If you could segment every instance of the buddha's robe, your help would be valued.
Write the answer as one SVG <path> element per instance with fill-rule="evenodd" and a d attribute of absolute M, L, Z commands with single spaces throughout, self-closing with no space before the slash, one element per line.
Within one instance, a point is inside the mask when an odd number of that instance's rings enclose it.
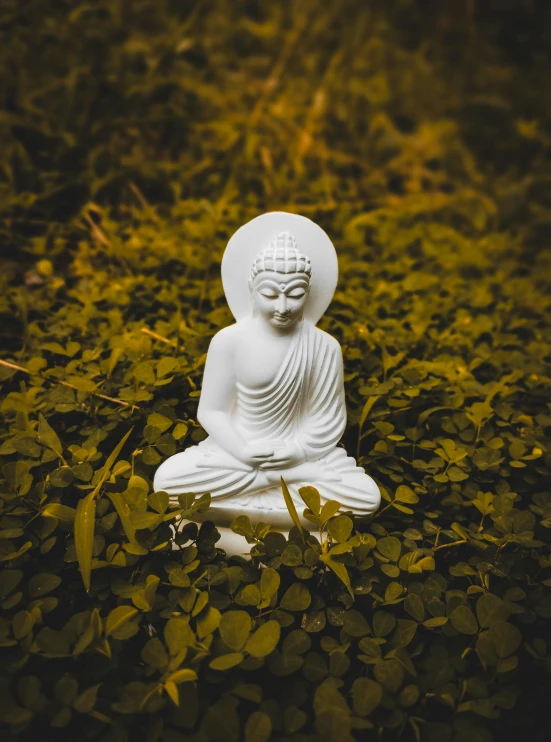
<path fill-rule="evenodd" d="M 338 500 L 344 508 L 361 515 L 373 513 L 380 505 L 380 493 L 377 485 L 345 450 L 337 445 L 345 429 L 346 417 L 341 349 L 336 339 L 303 320 L 273 381 L 263 388 L 253 389 L 237 383 L 236 396 L 231 414 L 234 425 L 245 441 L 267 440 L 277 445 L 296 439 L 308 458 L 308 462 L 295 467 L 270 470 L 252 467 L 238 460 L 224 450 L 211 438 L 170 457 L 157 470 L 154 481 L 155 491 L 163 490 L 174 496 L 185 492 L 212 493 L 212 507 L 252 514 L 257 511 L 267 517 L 266 511 L 286 511 L 279 478 L 284 478 L 297 504 L 304 505 L 297 494 L 299 486 L 312 485 L 319 490 L 323 502 L 329 499 Z"/>

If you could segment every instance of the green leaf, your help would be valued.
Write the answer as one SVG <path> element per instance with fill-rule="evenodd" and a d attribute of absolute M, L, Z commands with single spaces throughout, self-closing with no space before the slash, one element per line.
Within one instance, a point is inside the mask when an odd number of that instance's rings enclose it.
<path fill-rule="evenodd" d="M 328 532 L 333 539 L 339 543 L 347 541 L 353 529 L 353 523 L 352 519 L 344 515 L 340 515 L 330 519 L 328 522 L 327 527 Z"/>
<path fill-rule="evenodd" d="M 334 558 L 329 554 L 322 554 L 319 559 L 326 564 L 337 576 L 345 585 L 352 598 L 354 598 L 354 594 L 346 566 L 341 562 Z"/>
<path fill-rule="evenodd" d="M 219 629 L 220 635 L 225 644 L 231 649 L 235 651 L 240 651 L 245 645 L 249 636 L 252 624 L 251 618 L 247 612 L 239 610 L 230 611 L 222 615 L 220 622 Z"/>
<path fill-rule="evenodd" d="M 345 631 L 353 637 L 362 637 L 367 634 L 371 633 L 371 629 L 365 617 L 360 611 L 354 609 L 350 609 L 345 612 L 343 620 L 343 627 Z"/>
<path fill-rule="evenodd" d="M 449 618 L 445 616 L 433 617 L 435 618 L 428 619 L 423 622 L 423 625 L 428 628 L 434 628 L 439 627 L 444 625 L 448 622 Z"/>
<path fill-rule="evenodd" d="M 179 366 L 178 360 L 172 357 L 162 357 L 156 366 L 157 377 L 161 378 L 167 375 L 175 370 Z"/>
<path fill-rule="evenodd" d="M 402 683 L 404 675 L 404 670 L 402 665 L 396 658 L 390 658 L 379 662 L 374 665 L 373 670 L 376 679 L 384 689 L 393 694 L 397 692 Z"/>
<path fill-rule="evenodd" d="M 351 713 L 343 696 L 334 684 L 327 681 L 318 686 L 314 695 L 315 728 L 318 734 L 325 740 L 335 742 L 342 740 L 348 740 L 351 728 Z"/>
<path fill-rule="evenodd" d="M 270 737 L 272 730 L 272 723 L 269 715 L 261 711 L 254 711 L 249 717 L 245 725 L 245 742 L 267 742 Z"/>
<path fill-rule="evenodd" d="M 303 542 L 305 542 L 304 532 L 299 519 L 292 497 L 286 484 L 282 476 L 280 480 L 285 501 L 288 510 L 293 522 L 298 529 L 301 535 Z"/>
<path fill-rule="evenodd" d="M 361 430 L 375 402 L 378 400 L 379 396 L 375 395 L 376 396 L 370 396 L 366 401 L 363 407 L 362 411 L 360 415 L 359 424 L 360 430 Z"/>
<path fill-rule="evenodd" d="M 281 555 L 281 561 L 283 565 L 290 566 L 297 566 L 302 564 L 303 560 L 303 554 L 302 550 L 298 545 L 294 544 L 289 544 L 283 551 Z"/>
<path fill-rule="evenodd" d="M 405 485 L 400 485 L 397 489 L 395 495 L 395 500 L 401 502 L 410 504 L 414 504 L 419 501 L 419 497 L 415 494 L 411 488 Z"/>
<path fill-rule="evenodd" d="M 373 630 L 376 637 L 384 637 L 391 633 L 396 624 L 396 620 L 394 616 L 387 611 L 381 610 L 377 610 L 373 616 Z"/>
<path fill-rule="evenodd" d="M 253 541 L 254 539 L 254 528 L 252 524 L 251 519 L 246 515 L 239 515 L 232 521 L 231 526 L 231 530 L 235 533 Z"/>
<path fill-rule="evenodd" d="M 97 388 L 97 384 L 92 380 L 84 377 L 72 375 L 67 378 L 67 382 L 69 383 L 78 390 L 89 394 L 95 392 Z"/>
<path fill-rule="evenodd" d="M 86 590 L 90 591 L 91 571 L 94 541 L 96 502 L 90 495 L 78 502 L 74 523 L 74 531 L 76 554 L 84 585 Z"/>
<path fill-rule="evenodd" d="M 303 663 L 303 675 L 310 683 L 318 683 L 328 676 L 329 671 L 326 660 L 318 652 L 309 652 L 304 656 Z M 298 660 L 303 659 L 299 657 Z"/>
<path fill-rule="evenodd" d="M 144 646 L 141 652 L 141 656 L 144 661 L 152 667 L 156 669 L 163 669 L 168 665 L 169 659 L 163 643 L 156 637 L 149 640 Z"/>
<path fill-rule="evenodd" d="M 450 620 L 454 628 L 461 633 L 473 635 L 478 633 L 478 623 L 474 614 L 466 605 L 459 605 L 450 615 Z"/>
<path fill-rule="evenodd" d="M 323 504 L 320 514 L 320 521 L 324 524 L 337 513 L 342 504 L 335 500 L 329 500 Z"/>
<path fill-rule="evenodd" d="M 453 466 L 448 469 L 447 474 L 450 481 L 455 482 L 463 481 L 469 478 L 469 474 L 456 466 Z"/>
<path fill-rule="evenodd" d="M 135 529 L 131 522 L 130 517 L 131 511 L 128 503 L 122 494 L 116 492 L 106 493 L 114 506 L 122 524 L 125 533 L 130 543 L 135 543 Z"/>
<path fill-rule="evenodd" d="M 435 571 L 435 562 L 434 557 L 430 556 L 420 558 L 414 565 L 424 571 Z"/>
<path fill-rule="evenodd" d="M 187 434 L 188 430 L 188 426 L 184 423 L 179 422 L 175 427 L 172 434 L 176 441 L 181 439 Z"/>
<path fill-rule="evenodd" d="M 239 595 L 241 601 L 248 605 L 255 606 L 259 606 L 263 601 L 261 593 L 258 587 L 253 584 L 249 584 L 244 587 L 241 591 Z"/>
<path fill-rule="evenodd" d="M 273 595 L 277 593 L 280 583 L 280 576 L 278 572 L 270 567 L 267 567 L 262 570 L 260 580 L 260 590 L 263 601 L 269 601 Z"/>
<path fill-rule="evenodd" d="M 148 415 L 147 422 L 148 425 L 158 428 L 161 432 L 165 432 L 167 430 L 173 425 L 173 421 L 169 418 L 159 413 L 155 412 Z"/>
<path fill-rule="evenodd" d="M 135 608 L 127 605 L 123 605 L 117 607 L 110 612 L 106 620 L 105 632 L 106 636 L 110 636 L 114 632 L 138 614 L 138 610 Z"/>
<path fill-rule="evenodd" d="M 244 658 L 244 654 L 241 652 L 232 652 L 216 657 L 210 661 L 209 666 L 212 669 L 222 671 L 229 669 L 241 663 Z"/>
<path fill-rule="evenodd" d="M 397 599 L 402 595 L 403 589 L 402 585 L 400 583 L 393 581 L 388 584 L 385 590 L 385 595 L 384 597 L 385 603 L 390 604 L 397 602 Z"/>
<path fill-rule="evenodd" d="M 185 682 L 192 682 L 197 680 L 197 673 L 193 670 L 189 668 L 183 668 L 171 674 L 167 679 L 175 684 L 179 684 Z"/>
<path fill-rule="evenodd" d="M 419 699 L 420 693 L 418 686 L 414 684 L 411 684 L 404 687 L 401 691 L 399 695 L 399 702 L 401 706 L 406 707 L 410 707 L 414 705 Z"/>
<path fill-rule="evenodd" d="M 284 654 L 292 653 L 293 654 L 303 654 L 311 648 L 312 641 L 308 634 L 302 629 L 295 629 L 288 634 L 283 641 L 282 650 Z"/>
<path fill-rule="evenodd" d="M 133 373 L 134 376 L 137 381 L 147 384 L 154 384 L 156 379 L 156 378 L 152 363 L 149 361 L 142 361 L 134 366 Z"/>
<path fill-rule="evenodd" d="M 99 492 L 104 482 L 108 477 L 112 468 L 122 449 L 126 441 L 132 433 L 133 428 L 131 428 L 123 437 L 116 446 L 108 457 L 104 465 L 101 470 L 100 476 L 95 488 L 88 497 L 95 498 Z"/>
<path fill-rule="evenodd" d="M 132 528 L 139 530 L 148 529 L 152 530 L 158 527 L 163 521 L 163 516 L 150 512 L 132 510 L 129 519 Z"/>
<path fill-rule="evenodd" d="M 369 678 L 361 677 L 355 680 L 352 685 L 352 691 L 353 707 L 354 711 L 357 715 L 362 717 L 367 716 L 372 713 L 382 700 L 383 692 L 382 686 L 377 682 Z"/>
<path fill-rule="evenodd" d="M 279 641 L 281 628 L 279 622 L 275 620 L 269 620 L 260 626 L 249 638 L 245 646 L 245 650 L 254 657 L 260 658 L 269 655 L 276 647 Z"/>
<path fill-rule="evenodd" d="M 161 492 L 152 493 L 148 498 L 148 503 L 151 508 L 160 514 L 164 514 L 167 510 L 169 506 L 170 501 L 169 496 L 166 492 Z"/>
<path fill-rule="evenodd" d="M 62 631 L 57 631 L 48 627 L 44 627 L 38 634 L 36 637 L 36 645 L 44 652 L 50 653 L 56 656 L 68 656 L 70 651 L 69 646 L 69 641 Z"/>
<path fill-rule="evenodd" d="M 178 688 L 175 683 L 168 679 L 164 682 L 164 688 L 170 698 L 175 705 L 179 707 L 180 705 L 180 701 L 179 692 Z"/>
<path fill-rule="evenodd" d="M 185 647 L 193 646 L 196 640 L 195 635 L 188 622 L 185 618 L 173 617 L 168 620 L 164 629 L 164 638 L 167 645 L 172 656 L 176 656 Z M 216 614 L 209 618 L 214 621 Z"/>
<path fill-rule="evenodd" d="M 208 606 L 201 612 L 197 618 L 196 624 L 198 637 L 201 639 L 212 633 L 219 626 L 221 618 L 220 612 L 214 606 Z"/>
<path fill-rule="evenodd" d="M 497 653 L 500 658 L 506 658 L 513 654 L 518 648 L 522 640 L 522 635 L 518 628 L 509 622 L 502 620 L 496 620 L 491 623 L 489 630 L 489 635 Z"/>
<path fill-rule="evenodd" d="M 47 503 L 42 510 L 42 515 L 54 517 L 60 522 L 66 525 L 72 525 L 76 514 L 76 510 L 68 506 L 57 503 Z"/>
<path fill-rule="evenodd" d="M 29 581 L 28 586 L 29 593 L 31 597 L 40 597 L 57 588 L 62 581 L 60 576 L 47 573 L 39 573 L 32 576 Z"/>
<path fill-rule="evenodd" d="M 9 570 L 5 569 L 0 572 L 0 598 L 5 598 L 19 583 L 23 576 L 23 571 L 16 569 Z"/>
<path fill-rule="evenodd" d="M 309 591 L 305 584 L 301 582 L 294 582 L 287 590 L 283 596 L 280 605 L 281 608 L 285 610 L 296 611 L 303 611 L 307 609 L 311 602 L 311 596 Z"/>
<path fill-rule="evenodd" d="M 18 640 L 23 638 L 30 633 L 34 625 L 34 620 L 32 615 L 27 611 L 23 610 L 15 614 L 12 623 L 13 636 Z"/>
<path fill-rule="evenodd" d="M 475 425 L 480 426 L 486 420 L 493 415 L 493 408 L 486 402 L 474 402 L 466 413 L 466 415 Z"/>
<path fill-rule="evenodd" d="M 392 561 L 397 562 L 400 556 L 401 550 L 401 544 L 398 538 L 391 536 L 385 536 L 377 541 L 376 548 L 383 556 Z"/>
<path fill-rule="evenodd" d="M 38 439 L 41 444 L 46 446 L 55 452 L 59 458 L 63 458 L 62 452 L 64 451 L 60 440 L 57 434 L 49 424 L 43 414 L 39 413 L 38 435 Z"/>
<path fill-rule="evenodd" d="M 17 550 L 4 555 L 0 556 L 0 561 L 11 561 L 17 559 L 30 549 L 33 545 L 32 541 L 27 541 Z"/>
<path fill-rule="evenodd" d="M 79 695 L 74 701 L 72 705 L 73 708 L 80 713 L 85 713 L 87 714 L 92 712 L 96 703 L 98 690 L 101 686 L 101 682 L 88 688 Z"/>
<path fill-rule="evenodd" d="M 306 713 L 297 707 L 295 706 L 287 706 L 284 712 L 284 728 L 285 734 L 290 735 L 299 731 L 306 723 L 308 718 Z"/>
<path fill-rule="evenodd" d="M 320 494 L 318 490 L 314 487 L 310 486 L 305 486 L 298 489 L 301 497 L 307 506 L 312 512 L 314 515 L 318 516 L 320 513 Z"/>
<path fill-rule="evenodd" d="M 493 622 L 498 620 L 502 621 L 506 621 L 509 616 L 510 610 L 506 602 L 501 599 L 497 596 L 487 592 L 479 597 L 476 606 L 476 614 L 481 627 L 486 628 L 490 626 Z"/>
<path fill-rule="evenodd" d="M 420 596 L 415 593 L 409 593 L 404 602 L 404 607 L 407 613 L 413 617 L 416 620 L 420 622 L 424 620 L 425 612 L 423 601 Z"/>

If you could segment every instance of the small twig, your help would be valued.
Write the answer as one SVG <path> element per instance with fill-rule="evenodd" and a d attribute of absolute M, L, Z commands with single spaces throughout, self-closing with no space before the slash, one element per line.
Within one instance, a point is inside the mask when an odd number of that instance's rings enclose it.
<path fill-rule="evenodd" d="M 84 213 L 84 218 L 91 228 L 93 234 L 97 240 L 106 246 L 110 245 L 109 241 L 103 232 L 99 227 L 93 220 L 88 213 Z"/>
<path fill-rule="evenodd" d="M 13 363 L 5 361 L 1 359 L 0 360 L 0 364 L 1 364 L 7 367 L 12 368 L 16 370 L 22 371 L 26 373 L 30 373 L 28 370 L 23 367 L 17 365 Z"/>
<path fill-rule="evenodd" d="M 460 540 L 452 542 L 446 544 L 442 544 L 434 548 L 433 547 L 433 551 L 439 550 L 445 548 L 451 547 L 457 545 L 464 544 L 462 543 L 467 543 L 467 539 L 462 539 L 464 540 Z"/>
<path fill-rule="evenodd" d="M 379 516 L 385 511 L 394 505 L 394 500 L 387 505 L 381 509 L 380 509 L 374 514 L 374 518 L 375 518 Z"/>
<path fill-rule="evenodd" d="M 177 347 L 177 343 L 159 334 L 152 331 L 148 328 L 142 326 L 141 332 L 167 344 Z"/>
<path fill-rule="evenodd" d="M 121 406 L 129 407 L 132 409 L 140 409 L 138 405 L 132 405 L 129 403 L 119 399 L 102 394 L 98 392 L 90 392 L 90 394 L 100 398 L 117 404 Z M 28 369 L 13 363 L 0 359 L 0 365 L 20 371 L 30 375 L 32 374 Z M 79 391 L 78 387 L 68 382 L 60 380 L 54 380 L 59 384 L 73 389 Z M 34 375 L 46 381 L 51 381 L 51 380 L 37 373 L 31 375 Z"/>
<path fill-rule="evenodd" d="M 131 181 L 129 184 L 130 189 L 136 197 L 143 209 L 148 212 L 153 220 L 158 223 L 160 220 L 153 206 L 148 202 L 146 198 L 142 192 L 135 183 Z"/>

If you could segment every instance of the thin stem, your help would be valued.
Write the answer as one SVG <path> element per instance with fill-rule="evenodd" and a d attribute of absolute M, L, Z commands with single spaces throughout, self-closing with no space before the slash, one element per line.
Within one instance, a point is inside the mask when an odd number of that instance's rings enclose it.
<path fill-rule="evenodd" d="M 392 506 L 393 506 L 394 502 L 391 502 L 383 508 L 378 510 L 374 516 L 374 518 L 378 517 L 379 515 Z"/>
<path fill-rule="evenodd" d="M 121 406 L 128 407 L 132 409 L 140 409 L 138 405 L 132 404 L 116 398 L 96 392 L 90 392 L 90 394 L 100 398 L 117 404 Z M 32 374 L 28 369 L 13 363 L 0 359 L 0 365 L 20 371 L 30 375 Z M 56 383 L 73 389 L 79 391 L 78 387 L 68 382 L 60 380 L 56 380 Z M 36 372 L 33 376 L 37 376 L 45 381 L 50 382 L 51 380 Z"/>
<path fill-rule="evenodd" d="M 432 549 L 434 551 L 465 543 L 467 543 L 467 539 L 462 539 L 464 540 L 459 540 L 445 544 L 443 544 Z"/>
<path fill-rule="evenodd" d="M 152 331 L 148 328 L 142 326 L 141 332 L 154 338 L 160 341 L 173 346 L 176 347 L 177 343 L 159 334 Z"/>

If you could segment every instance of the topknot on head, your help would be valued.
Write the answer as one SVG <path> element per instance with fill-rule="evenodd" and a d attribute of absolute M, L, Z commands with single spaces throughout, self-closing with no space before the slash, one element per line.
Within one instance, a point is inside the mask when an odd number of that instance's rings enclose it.
<path fill-rule="evenodd" d="M 293 234 L 287 231 L 282 231 L 270 243 L 270 244 L 258 254 L 254 260 L 251 271 L 251 280 L 255 278 L 259 273 L 266 271 L 272 271 L 285 274 L 294 273 L 300 273 L 304 274 L 310 278 L 312 272 L 310 259 L 298 249 L 296 239 Z"/>

